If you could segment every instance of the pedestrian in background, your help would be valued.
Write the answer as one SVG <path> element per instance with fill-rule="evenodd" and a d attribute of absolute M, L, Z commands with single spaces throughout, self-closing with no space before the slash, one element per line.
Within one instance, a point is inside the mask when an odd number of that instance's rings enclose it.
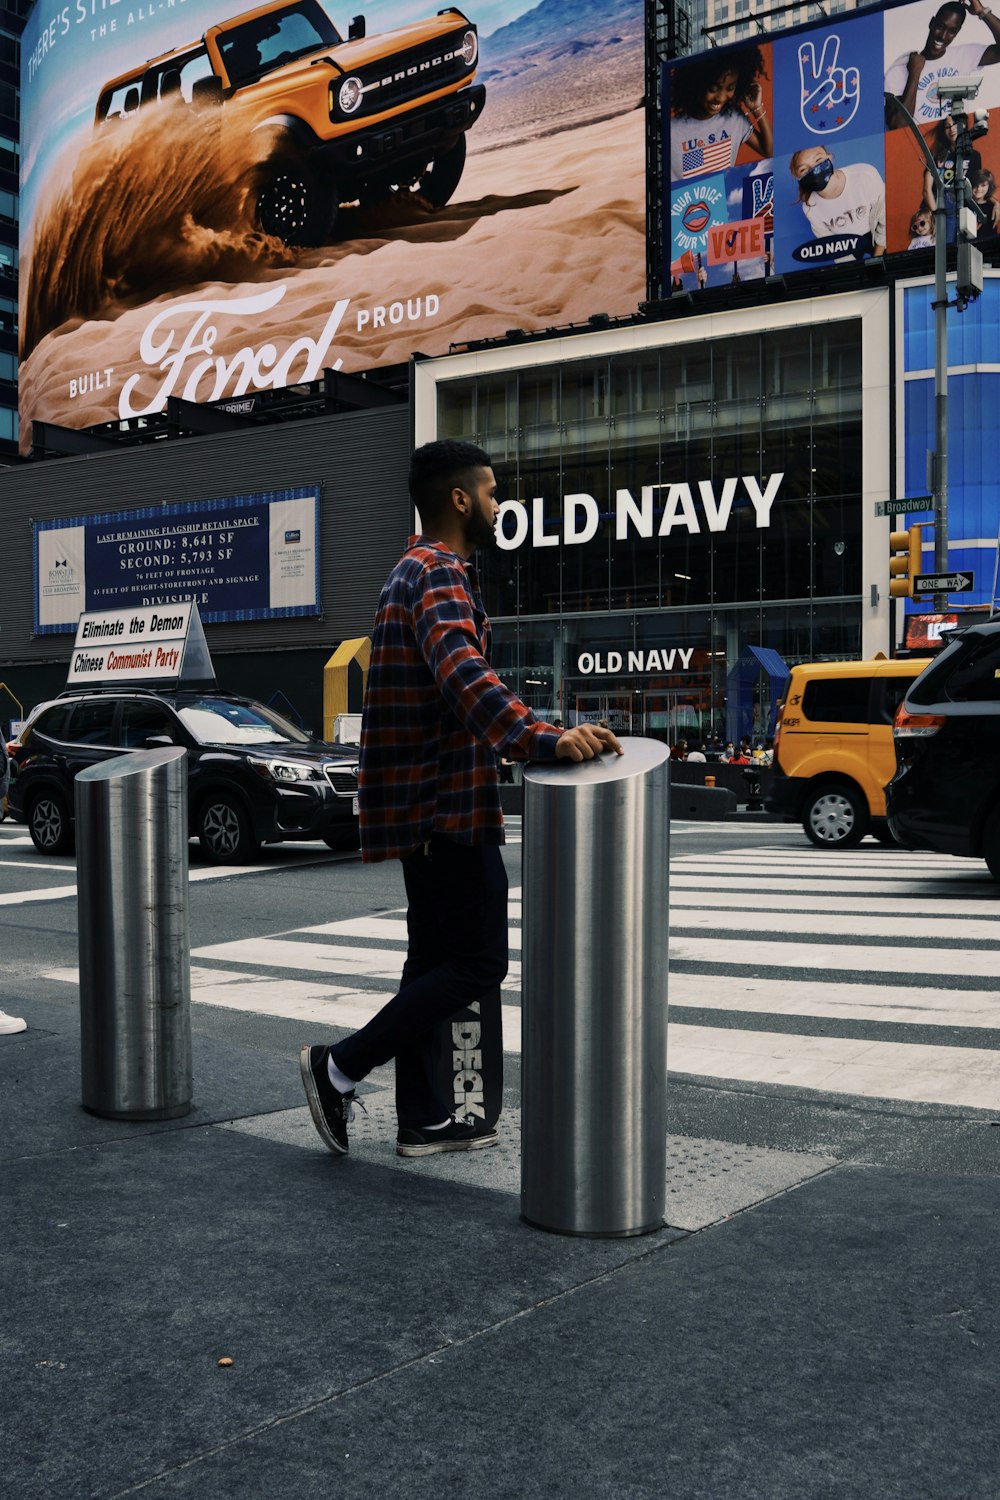
<path fill-rule="evenodd" d="M 7 803 L 11 773 L 10 768 L 10 758 L 8 754 L 6 741 L 0 733 L 0 822 L 4 821 L 7 815 Z"/>
<path fill-rule="evenodd" d="M 471 1116 L 457 1120 L 435 1087 L 435 1027 L 500 985 L 508 968 L 507 878 L 500 849 L 504 835 L 497 780 L 496 755 L 519 761 L 566 759 L 577 762 L 623 748 L 609 729 L 583 724 L 565 732 L 539 719 L 495 674 L 489 664 L 491 633 L 471 556 L 478 547 L 495 546 L 496 482 L 488 455 L 476 446 L 448 440 L 425 445 L 412 455 L 408 488 L 423 525 L 384 585 L 376 616 L 362 727 L 359 781 L 360 830 L 363 861 L 401 859 L 407 898 L 408 949 L 399 991 L 364 1027 L 339 1043 L 302 1046 L 299 1063 L 312 1119 L 326 1146 L 346 1155 L 356 1087 L 375 1068 L 395 1058 L 397 1072 L 398 1154 L 409 1157 L 495 1145 L 498 1135 Z"/>

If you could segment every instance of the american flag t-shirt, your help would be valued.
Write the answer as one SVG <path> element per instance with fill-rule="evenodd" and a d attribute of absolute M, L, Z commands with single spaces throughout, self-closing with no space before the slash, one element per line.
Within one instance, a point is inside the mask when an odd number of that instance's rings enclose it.
<path fill-rule="evenodd" d="M 728 133 L 724 133 L 720 140 L 707 143 L 695 140 L 683 143 L 681 163 L 683 178 L 715 171 L 726 170 L 731 166 L 732 146 L 732 138 Z"/>

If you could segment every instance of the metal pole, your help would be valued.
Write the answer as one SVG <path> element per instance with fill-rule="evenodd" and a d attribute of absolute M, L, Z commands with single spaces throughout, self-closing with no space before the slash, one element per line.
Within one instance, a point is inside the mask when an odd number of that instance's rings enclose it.
<path fill-rule="evenodd" d="M 948 242 L 944 184 L 940 174 L 935 171 L 935 372 L 934 383 L 935 405 L 935 445 L 933 483 L 935 538 L 934 553 L 936 573 L 945 574 L 948 567 L 948 437 L 947 416 L 948 386 L 947 312 L 948 302 L 947 271 L 947 254 Z M 934 595 L 934 609 L 940 613 L 947 609 L 947 593 Z"/>
<path fill-rule="evenodd" d="M 529 765 L 524 772 L 523 896 L 522 1217 L 534 1226 L 565 1234 L 616 1237 L 646 1233 L 662 1226 L 666 1188 L 666 1060 L 669 815 L 669 750 L 659 741 L 629 737 L 622 757 L 604 756 L 579 764 Z"/>
<path fill-rule="evenodd" d="M 117 757 L 79 773 L 75 785 L 81 1026 L 82 1100 L 85 1110 L 110 1118 L 142 1121 L 170 1119 L 186 1114 L 191 1108 L 190 972 L 188 910 L 187 758 L 184 749 L 171 746 Z"/>
<path fill-rule="evenodd" d="M 917 142 L 935 186 L 935 329 L 935 446 L 932 489 L 935 521 L 935 572 L 946 573 L 948 566 L 948 454 L 947 413 L 948 385 L 947 314 L 948 301 L 947 266 L 948 237 L 944 182 L 933 156 L 913 117 L 898 98 L 887 96 L 894 110 L 901 116 Z M 939 613 L 947 610 L 947 593 L 934 595 L 934 607 Z M 959 169 L 960 150 L 956 150 L 956 173 Z"/>

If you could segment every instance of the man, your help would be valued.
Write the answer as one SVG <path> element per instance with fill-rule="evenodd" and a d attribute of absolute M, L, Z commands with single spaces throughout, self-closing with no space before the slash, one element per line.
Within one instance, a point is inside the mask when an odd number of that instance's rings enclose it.
<path fill-rule="evenodd" d="M 585 724 L 563 732 L 537 718 L 489 667 L 490 629 L 470 558 L 475 548 L 494 545 L 497 514 L 496 481 L 486 452 L 469 444 L 444 440 L 426 445 L 412 455 L 408 488 L 423 527 L 389 576 L 378 605 L 362 727 L 359 790 L 362 856 L 365 861 L 401 858 L 407 898 L 408 950 L 399 991 L 366 1026 L 335 1045 L 303 1045 L 299 1061 L 310 1112 L 320 1136 L 333 1153 L 346 1154 L 356 1085 L 376 1067 L 396 1058 L 399 1155 L 415 1156 L 493 1146 L 498 1134 L 470 1116 L 458 1121 L 435 1087 L 435 1026 L 499 986 L 508 971 L 507 880 L 499 845 L 504 841 L 495 756 L 523 761 L 562 758 L 577 762 L 623 748 L 609 730 Z"/>
<path fill-rule="evenodd" d="M 887 70 L 884 84 L 885 92 L 899 101 L 918 124 L 932 123 L 948 112 L 948 107 L 935 97 L 929 97 L 930 89 L 950 77 L 974 75 L 982 68 L 1000 62 L 1000 20 L 978 0 L 968 0 L 967 6 L 960 0 L 947 0 L 931 19 L 926 40 L 920 50 L 901 55 Z M 989 44 L 983 39 L 955 45 L 967 13 L 983 21 L 994 39 Z M 889 98 L 887 102 L 887 122 L 891 129 L 905 125 L 905 118 Z"/>

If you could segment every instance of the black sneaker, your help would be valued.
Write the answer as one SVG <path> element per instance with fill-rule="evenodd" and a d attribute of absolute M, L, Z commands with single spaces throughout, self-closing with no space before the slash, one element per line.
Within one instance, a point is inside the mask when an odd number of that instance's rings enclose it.
<path fill-rule="evenodd" d="M 329 1149 L 338 1154 L 347 1154 L 349 1149 L 347 1126 L 353 1119 L 355 1102 L 364 1110 L 364 1105 L 356 1097 L 354 1089 L 345 1094 L 338 1092 L 330 1081 L 327 1066 L 330 1047 L 322 1045 L 303 1045 L 300 1050 L 300 1069 L 312 1119 L 320 1136 Z"/>
<path fill-rule="evenodd" d="M 396 1150 L 398 1156 L 415 1157 L 438 1153 L 474 1150 L 495 1145 L 499 1139 L 496 1129 L 488 1129 L 470 1113 L 460 1120 L 452 1115 L 449 1124 L 437 1129 L 399 1127 Z"/>

